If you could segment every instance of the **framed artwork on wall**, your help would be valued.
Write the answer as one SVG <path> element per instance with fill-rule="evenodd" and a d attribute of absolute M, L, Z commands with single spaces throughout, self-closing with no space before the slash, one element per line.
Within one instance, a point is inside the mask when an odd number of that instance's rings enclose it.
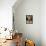
<path fill-rule="evenodd" d="M 33 15 L 26 15 L 26 24 L 33 24 Z"/>

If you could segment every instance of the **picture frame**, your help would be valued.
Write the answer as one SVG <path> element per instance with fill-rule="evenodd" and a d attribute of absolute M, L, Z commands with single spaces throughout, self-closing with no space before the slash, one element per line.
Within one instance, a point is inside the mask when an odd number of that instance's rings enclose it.
<path fill-rule="evenodd" d="M 33 24 L 33 15 L 26 15 L 26 24 Z"/>

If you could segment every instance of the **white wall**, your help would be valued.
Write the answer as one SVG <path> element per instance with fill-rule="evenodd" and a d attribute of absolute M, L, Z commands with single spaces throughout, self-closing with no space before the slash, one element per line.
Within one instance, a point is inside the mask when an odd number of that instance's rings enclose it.
<path fill-rule="evenodd" d="M 13 4 L 17 1 L 15 0 L 0 0 L 0 27 L 6 27 L 10 29 L 12 28 L 12 8 Z"/>
<path fill-rule="evenodd" d="M 15 28 L 19 31 L 17 32 L 22 32 L 23 33 L 25 38 L 28 37 L 26 38 L 31 39 L 35 41 L 36 42 L 36 46 L 42 46 L 40 45 L 41 43 L 40 39 L 41 40 L 40 38 L 41 34 L 40 35 L 41 30 L 40 19 L 40 12 L 41 14 L 40 9 L 41 11 L 40 6 L 41 6 L 40 2 L 42 1 L 38 0 L 24 0 L 16 9 L 14 13 L 15 17 Z M 33 24 L 26 24 L 26 15 L 33 15 Z"/>
<path fill-rule="evenodd" d="M 46 46 L 46 0 L 42 0 L 41 3 L 41 34 L 42 46 Z"/>

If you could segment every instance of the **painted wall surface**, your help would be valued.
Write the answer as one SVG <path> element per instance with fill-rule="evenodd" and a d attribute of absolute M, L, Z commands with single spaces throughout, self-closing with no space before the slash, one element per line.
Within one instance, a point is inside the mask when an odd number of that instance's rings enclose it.
<path fill-rule="evenodd" d="M 42 46 L 46 46 L 46 0 L 42 0 L 41 3 L 41 36 Z"/>
<path fill-rule="evenodd" d="M 23 2 L 16 8 L 14 12 L 14 15 L 15 19 L 14 17 L 15 21 L 15 28 L 19 31 L 17 32 L 22 32 L 23 33 L 25 38 L 34 40 L 36 45 L 37 46 L 41 46 L 41 28 L 40 21 L 40 17 L 41 13 L 40 15 L 41 11 L 41 1 L 39 0 L 23 0 Z M 26 24 L 26 15 L 33 15 L 33 24 Z"/>

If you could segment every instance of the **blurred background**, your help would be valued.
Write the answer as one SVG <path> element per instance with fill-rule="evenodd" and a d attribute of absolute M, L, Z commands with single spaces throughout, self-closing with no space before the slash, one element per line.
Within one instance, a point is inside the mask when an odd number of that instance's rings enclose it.
<path fill-rule="evenodd" d="M 13 27 L 15 27 L 15 30 L 14 31 L 17 29 L 17 31 L 23 33 L 23 36 L 25 38 L 34 40 L 36 44 L 36 46 L 46 46 L 46 36 L 45 35 L 46 35 L 46 0 L 0 0 L 0 27 L 7 27 L 8 29 L 12 29 Z M 33 24 L 26 24 L 26 15 L 33 15 Z M 12 21 L 13 20 L 13 15 L 14 15 L 14 24 L 13 24 L 13 21 Z M 15 26 L 14 25 L 15 25 Z"/>

